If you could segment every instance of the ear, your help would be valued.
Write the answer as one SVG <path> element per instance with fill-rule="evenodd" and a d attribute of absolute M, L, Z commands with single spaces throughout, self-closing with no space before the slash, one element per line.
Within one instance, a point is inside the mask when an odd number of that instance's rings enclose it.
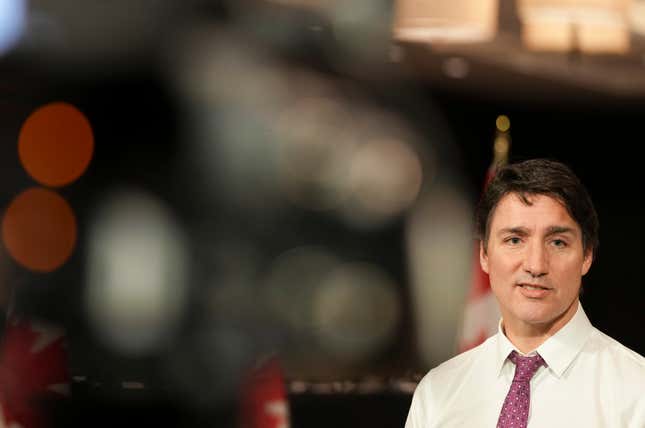
<path fill-rule="evenodd" d="M 584 257 L 581 269 L 581 276 L 584 276 L 589 270 L 592 264 L 593 260 L 593 253 L 592 249 L 587 249 L 587 250 Z"/>
<path fill-rule="evenodd" d="M 488 274 L 489 273 L 488 266 L 488 257 L 484 243 L 483 241 L 480 241 L 479 249 L 480 263 L 481 267 L 484 272 Z"/>

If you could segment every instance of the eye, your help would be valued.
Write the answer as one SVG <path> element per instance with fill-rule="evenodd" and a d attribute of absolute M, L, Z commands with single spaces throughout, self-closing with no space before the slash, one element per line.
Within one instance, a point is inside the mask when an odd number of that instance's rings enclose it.
<path fill-rule="evenodd" d="M 521 243 L 521 238 L 514 236 L 516 237 L 510 237 L 506 239 L 505 240 L 506 243 L 513 245 L 517 245 Z"/>
<path fill-rule="evenodd" d="M 561 239 L 556 239 L 552 241 L 552 244 L 557 247 L 561 247 L 562 248 L 567 246 L 567 242 Z"/>

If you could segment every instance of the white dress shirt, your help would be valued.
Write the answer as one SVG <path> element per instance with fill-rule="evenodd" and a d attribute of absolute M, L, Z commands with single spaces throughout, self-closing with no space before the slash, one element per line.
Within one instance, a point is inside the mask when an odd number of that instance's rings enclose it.
<path fill-rule="evenodd" d="M 592 326 L 579 304 L 576 314 L 568 323 L 535 350 L 549 366 L 539 368 L 531 380 L 529 428 L 596 427 L 645 428 L 645 359 Z M 515 348 L 502 332 L 500 323 L 499 332 L 480 345 L 447 361 L 430 371 L 416 387 L 405 428 L 495 427 L 505 398 L 513 379 L 515 366 L 507 357 Z"/>

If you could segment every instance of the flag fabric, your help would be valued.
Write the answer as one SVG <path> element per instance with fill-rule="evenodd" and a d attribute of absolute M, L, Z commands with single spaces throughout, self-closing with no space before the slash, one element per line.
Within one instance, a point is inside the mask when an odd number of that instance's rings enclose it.
<path fill-rule="evenodd" d="M 8 321 L 0 347 L 0 428 L 45 428 L 50 425 L 44 405 L 54 400 L 63 398 L 69 394 L 69 382 L 66 345 L 63 331 L 31 321 L 12 317 Z"/>
<path fill-rule="evenodd" d="M 492 292 L 488 276 L 481 268 L 479 255 L 480 249 L 480 241 L 476 240 L 474 244 L 472 274 L 472 283 L 466 301 L 462 324 L 458 340 L 458 351 L 463 352 L 478 345 L 497 332 L 500 314 L 495 297 Z M 495 157 L 487 172 L 483 188 L 485 189 L 495 175 L 497 168 L 507 162 L 509 145 L 510 141 L 507 132 L 499 132 L 495 141 Z"/>
<path fill-rule="evenodd" d="M 277 357 L 271 357 L 254 368 L 244 381 L 241 389 L 240 412 L 240 427 L 245 428 L 289 428 L 290 424 L 288 401 L 283 371 L 280 363 Z"/>

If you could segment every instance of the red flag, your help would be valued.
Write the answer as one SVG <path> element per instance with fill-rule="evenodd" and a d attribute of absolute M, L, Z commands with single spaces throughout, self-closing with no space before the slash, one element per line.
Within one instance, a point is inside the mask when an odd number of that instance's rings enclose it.
<path fill-rule="evenodd" d="M 488 337 L 496 333 L 500 316 L 498 305 L 490 287 L 488 275 L 481 268 L 479 259 L 480 241 L 476 239 L 473 255 L 472 284 L 466 302 L 463 320 L 458 341 L 459 352 L 463 352 L 480 344 Z M 507 162 L 510 140 L 508 134 L 508 128 L 503 131 L 498 131 L 494 148 L 495 157 L 487 172 L 484 184 L 484 190 L 495 175 L 497 168 Z"/>
<path fill-rule="evenodd" d="M 240 411 L 241 428 L 289 428 L 289 412 L 287 395 L 284 380 L 284 376 L 281 365 L 275 356 L 265 361 L 252 371 L 243 384 Z"/>
<path fill-rule="evenodd" d="M 0 427 L 4 426 L 14 428 L 43 428 L 48 426 L 47 416 L 42 405 L 44 400 L 61 398 L 69 394 L 69 380 L 67 366 L 67 355 L 63 331 L 28 321 L 14 318 L 9 320 L 0 349 Z"/>

